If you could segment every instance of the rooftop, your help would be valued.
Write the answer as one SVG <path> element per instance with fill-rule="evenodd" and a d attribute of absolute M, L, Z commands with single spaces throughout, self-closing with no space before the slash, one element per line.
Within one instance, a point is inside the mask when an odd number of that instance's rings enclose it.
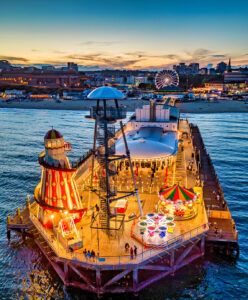
<path fill-rule="evenodd" d="M 177 132 L 169 132 L 163 133 L 163 129 L 158 127 L 143 127 L 138 131 L 130 131 L 126 133 L 126 137 L 128 145 L 132 159 L 146 159 L 159 158 L 177 154 Z M 120 138 L 116 143 L 116 154 L 121 155 L 125 153 L 125 148 L 123 138 Z"/>

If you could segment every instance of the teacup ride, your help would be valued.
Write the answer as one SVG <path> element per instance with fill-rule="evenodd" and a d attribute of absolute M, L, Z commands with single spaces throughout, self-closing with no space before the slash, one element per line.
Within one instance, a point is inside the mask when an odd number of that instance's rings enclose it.
<path fill-rule="evenodd" d="M 142 228 L 146 228 L 147 226 L 147 222 L 143 221 L 141 222 L 140 223 L 139 221 L 138 226 Z"/>
<path fill-rule="evenodd" d="M 156 230 L 156 226 L 149 226 L 147 227 L 148 233 L 148 234 L 150 237 L 154 236 L 155 230 Z"/>
<path fill-rule="evenodd" d="M 174 218 L 171 216 L 166 216 L 165 220 L 166 222 L 166 223 L 174 221 Z"/>
<path fill-rule="evenodd" d="M 168 228 L 174 228 L 175 227 L 175 223 L 171 221 L 170 222 L 166 222 L 168 223 L 166 224 Z"/>
<path fill-rule="evenodd" d="M 166 226 L 161 226 L 158 228 L 160 232 L 159 233 L 160 238 L 164 238 L 166 236 L 167 228 Z"/>
<path fill-rule="evenodd" d="M 147 217 L 151 219 L 155 216 L 155 213 L 151 213 L 147 214 Z"/>

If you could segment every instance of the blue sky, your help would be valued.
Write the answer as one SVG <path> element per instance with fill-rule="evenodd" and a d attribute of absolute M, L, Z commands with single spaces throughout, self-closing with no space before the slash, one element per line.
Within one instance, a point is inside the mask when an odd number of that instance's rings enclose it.
<path fill-rule="evenodd" d="M 40 63 L 61 65 L 68 61 L 73 61 L 81 65 L 89 67 L 97 66 L 102 67 L 127 68 L 159 68 L 181 62 L 200 62 L 201 66 L 205 66 L 211 63 L 215 64 L 222 60 L 227 61 L 231 56 L 234 65 L 248 65 L 248 1 L 211 0 L 207 1 L 165 1 L 156 0 L 152 1 L 140 0 L 127 1 L 117 0 L 87 1 L 81 0 L 61 1 L 31 1 L 27 0 L 19 1 L 15 0 L 10 2 L 4 1 L 1 5 L 0 32 L 0 59 L 8 59 L 13 63 L 35 64 Z"/>

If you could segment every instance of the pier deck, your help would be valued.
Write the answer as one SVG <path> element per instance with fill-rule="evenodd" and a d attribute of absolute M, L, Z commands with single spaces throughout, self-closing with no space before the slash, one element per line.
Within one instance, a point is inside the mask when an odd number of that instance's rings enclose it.
<path fill-rule="evenodd" d="M 44 228 L 38 220 L 37 203 L 27 204 L 27 208 L 17 212 L 17 215 L 8 218 L 7 230 L 28 231 L 51 264 L 65 285 L 79 288 L 100 294 L 108 292 L 137 292 L 156 281 L 174 272 L 183 266 L 204 255 L 205 247 L 205 239 L 214 244 L 221 242 L 231 248 L 237 247 L 237 232 L 234 228 L 235 224 L 231 217 L 227 204 L 223 207 L 224 196 L 210 159 L 204 147 L 198 127 L 191 125 L 185 120 L 180 120 L 179 131 L 188 133 L 188 137 L 184 139 L 178 153 L 176 162 L 169 166 L 167 181 L 165 171 L 159 168 L 152 177 L 148 168 L 141 171 L 136 176 L 138 186 L 143 207 L 144 214 L 156 211 L 159 191 L 164 184 L 171 185 L 178 183 L 188 188 L 203 184 L 203 199 L 197 203 L 197 216 L 193 219 L 181 221 L 175 221 L 176 225 L 174 233 L 167 235 L 162 245 L 146 249 L 132 233 L 135 225 L 135 218 L 139 217 L 139 211 L 137 203 L 134 197 L 129 198 L 128 207 L 125 218 L 123 232 L 111 237 L 101 230 L 91 229 L 92 217 L 98 197 L 94 192 L 87 190 L 90 180 L 90 176 L 83 176 L 84 172 L 78 172 L 82 175 L 83 181 L 79 176 L 77 181 L 82 198 L 87 204 L 88 210 L 81 222 L 77 224 L 77 229 L 83 242 L 83 248 L 76 251 L 71 251 L 61 243 L 52 230 Z M 118 190 L 128 190 L 132 188 L 129 170 L 124 170 L 119 172 L 116 183 Z M 138 254 L 133 259 L 125 250 L 125 242 L 138 247 Z M 95 259 L 86 257 L 82 249 L 94 250 L 97 255 Z M 194 163 L 191 171 L 186 170 L 189 162 Z M 128 217 L 134 213 L 134 219 Z M 85 171 L 88 167 L 81 166 Z M 217 200 L 217 194 L 222 198 Z"/>
<path fill-rule="evenodd" d="M 199 169 L 201 178 L 204 182 L 203 189 L 204 200 L 206 208 L 208 212 L 209 218 L 209 226 L 210 230 L 207 236 L 207 241 L 217 243 L 228 244 L 228 247 L 233 248 L 238 250 L 238 233 L 236 229 L 235 223 L 231 216 L 226 200 L 225 200 L 223 191 L 216 173 L 211 159 L 205 148 L 198 126 L 191 125 L 191 133 L 195 150 L 197 154 L 197 162 L 199 165 Z"/>

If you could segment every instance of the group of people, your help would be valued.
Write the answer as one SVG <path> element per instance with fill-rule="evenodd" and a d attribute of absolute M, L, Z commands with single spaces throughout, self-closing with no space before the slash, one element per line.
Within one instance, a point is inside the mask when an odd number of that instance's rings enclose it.
<path fill-rule="evenodd" d="M 194 162 L 192 159 L 191 161 L 189 161 L 187 168 L 188 171 L 192 171 L 193 170 Z"/>
<path fill-rule="evenodd" d="M 226 204 L 227 206 L 226 200 L 222 199 L 219 193 L 216 193 L 216 191 L 213 191 L 213 194 L 218 202 L 220 203 L 223 210 L 227 209 L 226 208 Z"/>
<path fill-rule="evenodd" d="M 219 229 L 216 222 L 213 223 L 215 224 L 210 223 L 209 226 L 210 228 L 214 233 L 216 237 L 219 236 L 217 237 L 222 238 L 222 228 Z"/>
<path fill-rule="evenodd" d="M 92 258 L 94 260 L 96 256 L 95 252 L 93 251 L 95 250 L 90 250 L 92 251 L 88 250 L 87 252 L 86 247 L 83 252 L 84 256 L 85 254 L 86 260 L 87 258 L 91 259 Z"/>
<path fill-rule="evenodd" d="M 133 247 L 130 247 L 129 243 L 126 243 L 125 245 L 125 249 L 126 253 L 130 253 L 130 257 L 132 260 L 135 256 L 136 259 L 137 253 L 137 248 L 135 244 Z"/>

